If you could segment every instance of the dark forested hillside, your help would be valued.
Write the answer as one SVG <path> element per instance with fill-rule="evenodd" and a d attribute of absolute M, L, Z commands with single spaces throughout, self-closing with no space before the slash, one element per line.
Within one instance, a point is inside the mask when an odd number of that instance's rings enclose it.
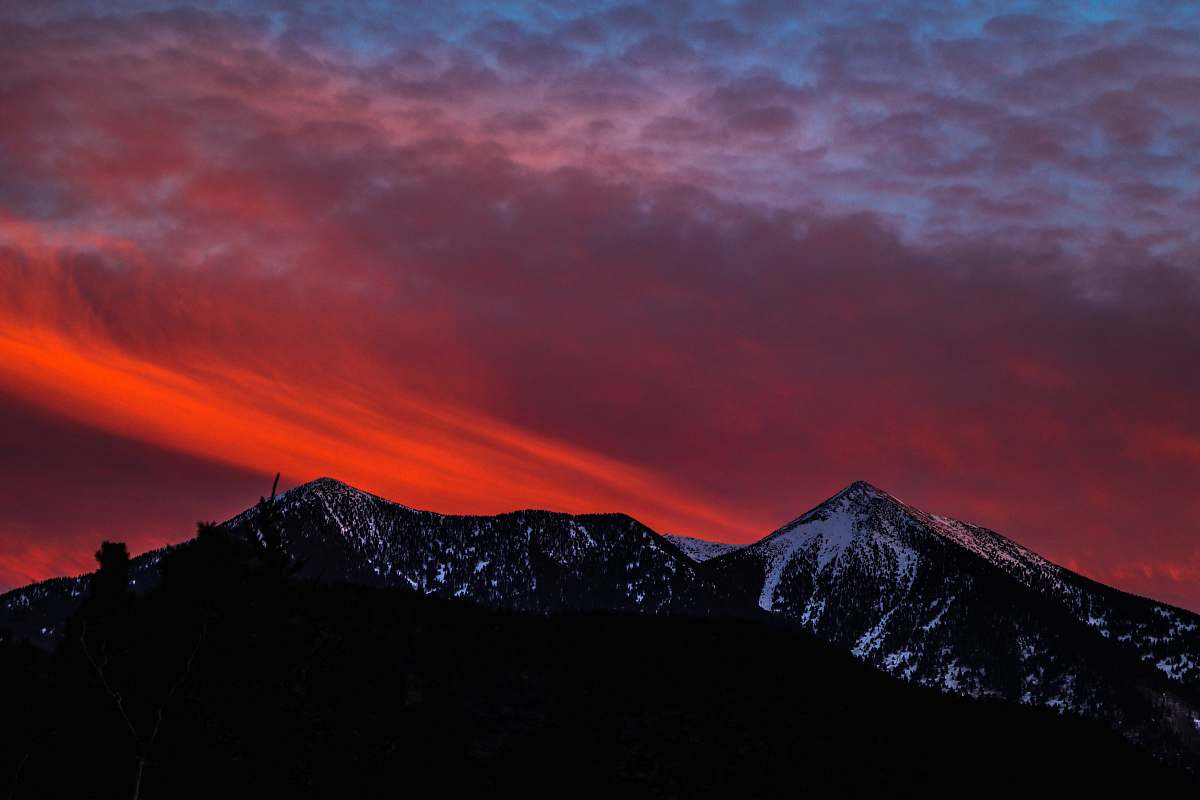
<path fill-rule="evenodd" d="M 131 797 L 140 772 L 139 797 L 400 796 L 418 791 L 450 795 L 501 789 L 526 795 L 765 796 L 798 795 L 1045 796 L 1122 791 L 1150 797 L 1197 786 L 1097 723 L 1049 711 L 953 697 L 898 682 L 817 639 L 761 621 L 610 613 L 523 614 L 390 589 L 301 580 L 255 547 L 214 529 L 162 557 L 160 585 L 138 596 L 97 578 L 54 653 L 9 640 L 0 651 L 0 789 L 12 797 Z"/>

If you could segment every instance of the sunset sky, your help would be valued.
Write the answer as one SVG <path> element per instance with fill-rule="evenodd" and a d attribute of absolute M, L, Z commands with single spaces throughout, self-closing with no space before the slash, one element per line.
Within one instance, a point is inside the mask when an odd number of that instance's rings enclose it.
<path fill-rule="evenodd" d="M 995 528 L 1053 560 L 1108 583 L 1200 611 L 1200 4 L 1167 2 L 722 2 L 338 3 L 4 2 L 0 24 L 0 589 L 89 567 L 100 538 L 122 538 L 136 551 L 189 537 L 198 519 L 222 519 L 253 503 L 280 469 L 287 486 L 327 474 L 409 505 L 447 512 L 493 513 L 523 507 L 628 512 L 657 530 L 736 542 L 755 540 L 856 479 L 866 479 L 914 505 Z"/>

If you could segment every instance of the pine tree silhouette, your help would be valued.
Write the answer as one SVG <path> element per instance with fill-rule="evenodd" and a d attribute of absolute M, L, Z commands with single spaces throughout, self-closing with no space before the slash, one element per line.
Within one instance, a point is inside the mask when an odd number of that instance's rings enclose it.
<path fill-rule="evenodd" d="M 92 584 L 92 597 L 95 602 L 106 607 L 116 603 L 128 592 L 129 574 L 129 554 L 126 544 L 122 542 L 111 542 L 106 540 L 102 542 L 100 548 L 95 554 L 99 567 Z"/>
<path fill-rule="evenodd" d="M 107 695 L 131 739 L 134 748 L 135 768 L 131 797 L 139 800 L 144 773 L 159 735 L 168 706 L 188 677 L 206 636 L 208 625 L 202 625 L 181 666 L 169 665 L 178 673 L 161 694 L 149 697 L 136 683 L 130 684 L 128 680 L 131 667 L 119 653 L 129 647 L 130 615 L 135 600 L 129 591 L 130 558 L 127 546 L 122 542 L 103 541 L 95 555 L 99 568 L 93 579 L 90 601 L 78 614 L 78 645 L 100 688 Z M 142 706 L 142 719 L 133 709 Z"/>

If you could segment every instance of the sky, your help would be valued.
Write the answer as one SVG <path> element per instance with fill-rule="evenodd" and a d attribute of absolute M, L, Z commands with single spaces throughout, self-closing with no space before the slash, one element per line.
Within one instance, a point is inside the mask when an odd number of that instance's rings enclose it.
<path fill-rule="evenodd" d="M 5 3 L 0 10 L 0 476 L 0 589 L 89 568 L 100 538 L 124 539 L 136 551 L 189 537 L 197 520 L 226 518 L 254 502 L 280 470 L 286 486 L 327 474 L 409 505 L 452 513 L 493 513 L 528 507 L 629 513 L 661 532 L 752 542 L 859 478 L 922 508 L 989 526 L 1068 567 L 1124 589 L 1200 610 L 1200 18 L 1200 4 L 1165 2 L 687 2 L 177 2 Z"/>

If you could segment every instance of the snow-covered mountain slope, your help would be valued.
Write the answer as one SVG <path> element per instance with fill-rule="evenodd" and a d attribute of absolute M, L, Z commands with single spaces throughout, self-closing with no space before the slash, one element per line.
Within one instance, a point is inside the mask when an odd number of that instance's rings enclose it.
<path fill-rule="evenodd" d="M 696 562 L 703 562 L 722 555 L 741 549 L 744 545 L 726 543 L 672 534 L 664 534 L 663 537 L 678 547 L 683 553 Z"/>
<path fill-rule="evenodd" d="M 718 604 L 716 590 L 697 570 L 698 564 L 653 531 L 628 516 L 618 514 L 578 515 L 532 510 L 489 516 L 454 516 L 413 509 L 323 477 L 280 494 L 275 501 L 285 549 L 306 577 L 382 586 L 394 586 L 437 596 L 463 598 L 489 605 L 529 610 L 582 609 L 630 610 L 651 613 L 712 610 Z M 22 639 L 52 644 L 65 621 L 86 595 L 91 575 L 47 581 L 0 595 L 0 628 Z M 158 563 L 166 549 L 141 555 L 130 562 L 134 591 L 152 587 L 158 581 Z M 259 539 L 257 506 L 224 523 L 233 534 Z"/>
<path fill-rule="evenodd" d="M 1179 682 L 1200 688 L 1200 615 L 1155 601 L 1116 590 L 1054 564 L 994 531 L 915 509 L 890 498 L 902 506 L 916 519 L 928 525 L 941 535 L 986 560 L 1026 586 L 1059 603 L 1077 620 L 1095 629 L 1102 637 L 1113 640 Z"/>
<path fill-rule="evenodd" d="M 624 514 L 573 515 L 530 510 L 492 516 L 454 516 L 414 510 L 325 477 L 283 493 L 276 501 L 287 552 L 303 564 L 303 573 L 316 577 L 407 588 L 427 594 L 466 598 L 485 604 L 537 610 L 596 608 L 638 610 L 652 613 L 709 606 L 712 595 L 693 563 L 649 529 Z M 248 535 L 256 533 L 256 508 L 226 523 L 231 530 Z"/>
<path fill-rule="evenodd" d="M 1116 722 L 1118 717 L 1148 719 L 1177 714 L 1181 728 L 1194 703 L 1200 647 L 1197 615 L 1105 587 L 1055 565 L 993 531 L 924 513 L 861 481 L 749 547 L 715 558 L 703 565 L 721 585 L 742 587 L 759 605 L 899 678 L 949 691 L 1077 711 Z M 1177 683 L 1183 699 L 1161 689 Z M 1161 704 L 1147 700 L 1158 693 Z"/>

